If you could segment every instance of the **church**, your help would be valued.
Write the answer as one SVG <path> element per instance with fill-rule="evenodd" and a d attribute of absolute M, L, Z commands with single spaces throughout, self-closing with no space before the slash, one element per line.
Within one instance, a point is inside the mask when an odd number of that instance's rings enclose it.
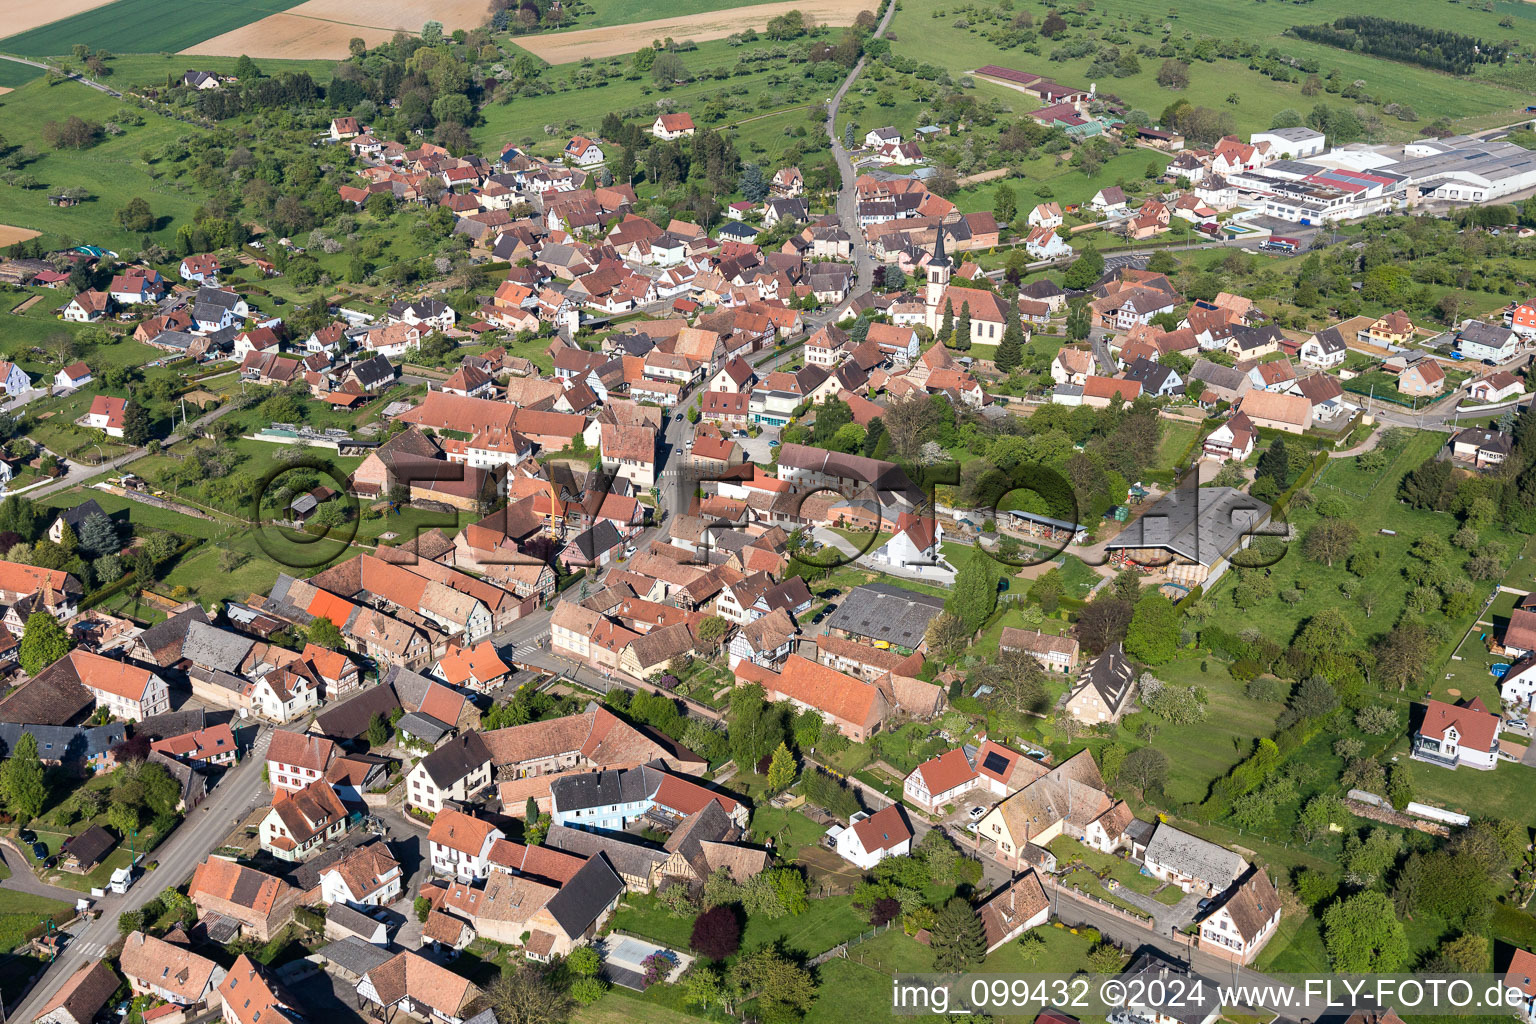
<path fill-rule="evenodd" d="M 1007 309 L 1005 300 L 986 290 L 951 285 L 952 264 L 946 253 L 944 231 L 940 228 L 937 234 L 934 255 L 928 264 L 925 292 L 925 322 L 937 337 L 948 310 L 957 324 L 963 309 L 968 309 L 971 320 L 971 347 L 1000 345 L 1006 325 Z M 1027 342 L 1029 334 L 1029 326 L 1022 324 Z"/>

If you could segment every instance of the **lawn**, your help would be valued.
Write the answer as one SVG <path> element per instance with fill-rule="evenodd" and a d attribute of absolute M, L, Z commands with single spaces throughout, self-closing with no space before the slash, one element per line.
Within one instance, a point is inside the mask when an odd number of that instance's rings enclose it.
<path fill-rule="evenodd" d="M 812 900 L 805 914 L 773 920 L 761 916 L 749 917 L 742 938 L 742 948 L 749 949 L 760 944 L 782 942 L 787 950 L 813 956 L 855 937 L 869 928 L 867 919 L 853 909 L 851 896 L 833 896 Z M 613 930 L 631 933 L 677 949 L 688 949 L 693 919 L 672 917 L 652 896 L 631 894 L 613 918 Z"/>
<path fill-rule="evenodd" d="M 115 2 L 0 40 L 0 51 L 33 57 L 67 54 L 76 43 L 117 52 L 172 53 L 298 5 L 303 0 L 115 0 Z"/>
<path fill-rule="evenodd" d="M 1475 816 L 1502 817 L 1536 827 L 1536 807 L 1528 797 L 1536 780 L 1536 770 L 1524 765 L 1501 762 L 1491 771 L 1464 768 L 1452 770 L 1424 762 L 1412 760 L 1407 755 L 1407 740 L 1396 747 L 1399 764 L 1406 765 L 1416 800 Z"/>
<path fill-rule="evenodd" d="M 1176 886 L 1166 885 L 1151 876 L 1142 873 L 1137 865 L 1126 859 L 1094 850 L 1067 836 L 1059 836 L 1048 845 L 1061 864 L 1081 863 L 1085 868 L 1081 873 L 1097 876 L 1107 871 L 1106 878 L 1113 878 L 1121 885 L 1145 895 L 1154 895 L 1159 901 L 1169 905 L 1177 904 L 1184 894 Z M 1161 892 L 1154 894 L 1161 887 Z"/>
<path fill-rule="evenodd" d="M 774 847 L 787 859 L 793 859 L 796 852 L 805 846 L 816 846 L 826 829 L 798 811 L 781 809 L 763 803 L 754 808 L 749 826 L 758 839 L 764 841 L 772 838 Z"/>
<path fill-rule="evenodd" d="M 73 83 L 51 84 L 40 78 L 0 98 L 0 133 L 10 146 L 30 146 L 42 154 L 25 170 L 48 187 L 36 189 L 7 188 L 0 191 L 0 223 L 43 231 L 45 244 L 89 242 L 129 254 L 142 248 L 142 235 L 125 231 L 114 222 L 113 213 L 135 197 L 145 198 L 159 222 L 151 237 L 167 246 L 173 242 L 174 223 L 187 222 L 203 199 L 188 184 L 155 179 L 139 156 L 181 136 L 195 135 L 196 129 L 136 107 L 129 109 L 133 118 L 143 117 L 143 125 L 131 125 L 121 101 Z M 97 124 L 121 123 L 124 134 L 106 137 L 86 151 L 53 151 L 43 141 L 42 130 L 46 121 L 62 121 L 71 115 Z M 82 188 L 94 198 L 72 208 L 50 207 L 47 195 L 67 187 Z M 94 44 L 118 47 L 118 41 L 110 36 Z M 160 7 L 181 8 L 170 0 L 161 0 Z M 80 17 L 99 18 L 103 7 Z M 177 14 L 167 13 L 164 20 L 179 21 Z"/>
<path fill-rule="evenodd" d="M 45 916 L 60 913 L 67 914 L 71 909 L 69 905 L 62 901 L 9 889 L 0 889 L 0 952 L 9 953 L 26 941 L 26 933 L 39 925 L 40 919 Z"/>
<path fill-rule="evenodd" d="M 659 1005 L 626 989 L 612 988 L 600 1001 L 592 1005 L 578 1008 L 571 1018 L 575 1024 L 634 1024 L 637 1020 L 657 1024 L 696 1024 L 705 1019 Z"/>
<path fill-rule="evenodd" d="M 687 16 L 766 2 L 771 0 L 586 0 L 581 6 L 594 10 L 594 14 L 583 14 L 569 24 L 574 28 L 588 28 L 629 24 L 635 22 Z"/>

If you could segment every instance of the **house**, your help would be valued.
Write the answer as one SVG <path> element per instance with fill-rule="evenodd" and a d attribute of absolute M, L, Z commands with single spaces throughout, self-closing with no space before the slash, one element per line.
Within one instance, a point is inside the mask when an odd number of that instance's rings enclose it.
<path fill-rule="evenodd" d="M 329 130 L 330 139 L 334 142 L 352 139 L 362 134 L 362 129 L 356 117 L 350 116 L 331 119 Z"/>
<path fill-rule="evenodd" d="M 338 752 L 335 745 L 330 739 L 283 730 L 271 730 L 266 758 L 268 781 L 275 790 L 295 792 L 323 778 L 333 758 Z"/>
<path fill-rule="evenodd" d="M 1054 259 L 1071 255 L 1074 251 L 1066 239 L 1059 236 L 1054 227 L 1040 226 L 1030 230 L 1025 241 L 1026 252 L 1032 257 L 1038 260 Z"/>
<path fill-rule="evenodd" d="M 376 1020 L 396 1020 L 400 1011 L 431 1024 L 460 1024 L 470 1016 L 470 1005 L 481 997 L 480 990 L 467 979 L 414 952 L 402 951 L 379 966 L 364 973 L 356 984 L 359 1006 L 369 1004 L 377 1008 Z"/>
<path fill-rule="evenodd" d="M 1512 328 L 1490 324 L 1477 320 L 1468 320 L 1463 325 L 1456 344 L 1459 350 L 1467 359 L 1492 360 L 1497 363 L 1502 363 L 1514 357 L 1520 349 L 1520 336 Z"/>
<path fill-rule="evenodd" d="M 1176 885 L 1186 893 L 1197 893 L 1208 898 L 1224 892 L 1248 870 L 1249 866 L 1240 855 L 1224 847 L 1160 822 L 1147 845 L 1143 863 L 1144 870 L 1153 877 Z"/>
<path fill-rule="evenodd" d="M 321 779 L 293 792 L 281 789 L 275 790 L 271 808 L 259 825 L 259 839 L 261 848 L 281 861 L 302 862 L 320 853 L 326 843 L 343 835 L 352 823 L 351 816 L 328 782 Z"/>
<path fill-rule="evenodd" d="M 237 749 L 233 733 L 228 724 L 216 724 L 203 729 L 164 738 L 153 742 L 150 748 L 190 764 L 205 766 L 231 766 L 237 761 Z"/>
<path fill-rule="evenodd" d="M 1536 955 L 1524 949 L 1516 947 L 1513 951 L 1508 968 L 1503 977 L 1503 983 L 1506 989 L 1507 997 L 1518 1002 L 1516 1008 L 1520 1017 L 1529 1022 L 1536 1018 Z M 1508 990 L 1512 990 L 1519 995 L 1510 994 Z"/>
<path fill-rule="evenodd" d="M 1003 628 L 999 643 L 999 651 L 1024 653 L 1034 657 L 1046 670 L 1066 673 L 1076 671 L 1079 657 L 1079 642 L 1071 637 L 1044 633 L 1038 630 L 1026 630 L 1011 626 Z"/>
<path fill-rule="evenodd" d="M 682 776 L 648 764 L 633 768 L 588 772 L 570 772 L 559 775 L 550 784 L 550 813 L 554 825 L 600 831 L 622 832 L 645 821 L 664 825 L 674 831 L 688 818 L 711 805 L 717 806 L 738 829 L 746 827 L 748 814 L 746 806 L 726 794 Z"/>
<path fill-rule="evenodd" d="M 270 941 L 288 922 L 301 897 L 301 892 L 280 879 L 214 854 L 197 866 L 189 885 L 188 894 L 199 911 L 202 922 L 211 925 L 225 918 L 235 924 L 229 935 L 240 933 L 262 942 Z"/>
<path fill-rule="evenodd" d="M 1496 766 L 1502 722 L 1498 714 L 1489 711 L 1478 697 L 1452 704 L 1431 699 L 1426 701 L 1422 720 L 1413 734 L 1411 756 L 1415 759 L 1453 769 L 1462 765 L 1489 771 Z"/>
<path fill-rule="evenodd" d="M 1455 434 L 1450 442 L 1453 460 L 1479 468 L 1501 465 L 1511 453 L 1513 443 L 1511 436 L 1503 431 L 1474 428 Z"/>
<path fill-rule="evenodd" d="M 1312 420 L 1326 422 L 1341 414 L 1352 413 L 1357 407 L 1346 401 L 1342 386 L 1337 378 L 1325 373 L 1313 373 L 1295 380 L 1290 391 L 1306 399 L 1310 407 Z"/>
<path fill-rule="evenodd" d="M 863 139 L 864 147 L 876 149 L 886 145 L 899 145 L 903 140 L 901 132 L 893 126 L 888 126 L 880 128 L 873 129 L 866 133 Z"/>
<path fill-rule="evenodd" d="M 1347 356 L 1347 343 L 1337 326 L 1331 326 L 1312 335 L 1301 347 L 1298 354 L 1302 366 L 1323 370 L 1331 369 L 1342 364 Z"/>
<path fill-rule="evenodd" d="M 734 669 L 738 683 L 757 683 L 763 686 L 770 700 L 787 700 L 799 710 L 813 710 L 854 742 L 860 742 L 879 730 L 891 711 L 890 703 L 878 687 L 792 653 L 778 672 L 768 670 L 748 661 L 741 661 Z"/>
<path fill-rule="evenodd" d="M 1251 390 L 1241 398 L 1240 409 L 1254 427 L 1277 430 L 1295 434 L 1302 434 L 1312 424 L 1313 410 L 1310 401 L 1302 395 L 1265 391 Z"/>
<path fill-rule="evenodd" d="M 1524 394 L 1524 386 L 1520 379 L 1507 371 L 1500 370 L 1472 382 L 1468 387 L 1468 397 L 1477 403 L 1492 404 L 1519 397 Z"/>
<path fill-rule="evenodd" d="M 1398 310 L 1374 321 L 1367 327 L 1357 333 L 1358 340 L 1385 347 L 1395 347 L 1405 345 L 1415 337 L 1415 327 L 1404 310 Z"/>
<path fill-rule="evenodd" d="M 223 1024 L 302 1024 L 305 1018 L 292 997 L 270 976 L 265 968 L 259 966 L 244 954 L 240 954 L 217 989 Z"/>
<path fill-rule="evenodd" d="M 1202 444 L 1203 457 L 1219 462 L 1235 461 L 1242 462 L 1251 456 L 1257 435 L 1252 423 L 1244 412 L 1238 411 L 1207 435 Z"/>
<path fill-rule="evenodd" d="M 1041 228 L 1054 229 L 1064 224 L 1064 216 L 1061 205 L 1057 202 L 1039 203 L 1032 209 L 1027 218 L 1027 225 L 1032 228 Z"/>
<path fill-rule="evenodd" d="M 110 295 L 104 291 L 89 290 L 78 293 L 62 310 L 62 318 L 67 322 L 87 323 L 101 320 L 110 310 L 113 304 Z"/>
<path fill-rule="evenodd" d="M 605 159 L 604 151 L 598 143 L 586 137 L 578 135 L 571 138 L 566 145 L 563 152 L 564 159 L 569 163 L 579 166 L 589 166 L 603 163 Z"/>
<path fill-rule="evenodd" d="M 1007 883 L 987 898 L 976 910 L 981 920 L 989 954 L 1033 928 L 1043 925 L 1049 919 L 1050 901 L 1046 895 L 1038 874 L 1031 868 Z M 1036 1017 L 1036 1024 L 1045 1024 L 1046 1013 Z"/>
<path fill-rule="evenodd" d="M 1276 931 L 1282 914 L 1280 899 L 1267 874 L 1261 868 L 1253 867 L 1246 876 L 1220 898 L 1220 902 L 1200 922 L 1198 945 L 1201 950 L 1238 964 L 1250 964 Z"/>
<path fill-rule="evenodd" d="M 651 127 L 651 133 L 657 138 L 666 141 L 671 141 L 686 136 L 691 136 L 695 134 L 695 126 L 690 114 L 686 113 L 659 114 Z"/>
<path fill-rule="evenodd" d="M 1226 366 L 1201 358 L 1195 362 L 1188 376 L 1204 384 L 1205 394 L 1197 397 L 1204 403 L 1217 401 L 1236 402 L 1252 388 L 1252 381 L 1249 375 L 1233 367 Z"/>
<path fill-rule="evenodd" d="M 92 697 L 98 708 L 104 708 L 116 717 L 130 721 L 138 721 L 169 711 L 169 690 L 164 680 L 143 668 L 83 650 L 74 650 L 44 671 L 48 672 L 59 666 Z"/>
<path fill-rule="evenodd" d="M 135 930 L 126 937 L 119 959 L 119 965 L 134 994 L 145 995 L 189 1009 L 200 1009 L 206 1007 L 227 973 L 213 961 L 197 954 L 184 946 Z"/>
<path fill-rule="evenodd" d="M 452 686 L 485 692 L 497 685 L 514 671 L 499 658 L 495 645 L 488 639 L 473 647 L 452 646 L 447 654 L 433 666 L 432 675 Z"/>
<path fill-rule="evenodd" d="M 220 264 L 219 258 L 211 253 L 185 256 L 179 265 L 178 273 L 183 280 L 195 282 L 199 284 L 216 285 Z"/>
<path fill-rule="evenodd" d="M 42 1005 L 32 1020 L 34 1024 L 92 1024 L 103 1011 L 121 983 L 109 965 L 99 957 L 88 960 L 66 979 L 49 1000 Z"/>
<path fill-rule="evenodd" d="M 86 415 L 82 420 L 83 425 L 90 428 L 103 430 L 109 437 L 122 438 L 124 434 L 126 399 L 108 396 L 96 395 Z"/>
<path fill-rule="evenodd" d="M 1096 408 L 1107 408 L 1114 404 L 1117 400 L 1129 404 L 1141 395 L 1141 386 L 1138 382 L 1122 378 L 1115 378 L 1089 374 L 1084 380 L 1081 404 Z"/>
<path fill-rule="evenodd" d="M 845 596 L 837 608 L 824 622 L 824 632 L 868 644 L 910 652 L 923 650 L 928 626 L 944 607 L 943 599 L 886 584 L 867 584 L 856 587 Z"/>
<path fill-rule="evenodd" d="M 26 372 L 14 363 L 6 360 L 0 360 L 0 392 L 9 397 L 18 397 L 30 389 L 31 385 L 30 379 Z"/>
<path fill-rule="evenodd" d="M 1140 387 L 1140 394 L 1156 397 L 1169 397 L 1182 392 L 1183 380 L 1173 367 L 1138 356 L 1126 369 L 1122 380 L 1137 383 Z M 1085 386 L 1085 404 L 1094 404 L 1087 401 L 1088 390 Z"/>
<path fill-rule="evenodd" d="M 56 372 L 53 385 L 57 388 L 65 388 L 78 389 L 92 382 L 94 378 L 89 366 L 84 361 L 78 361 Z"/>
<path fill-rule="evenodd" d="M 1044 856 L 1041 849 L 1062 834 L 1082 842 L 1087 827 L 1113 808 L 1114 803 L 1105 791 L 1104 783 L 1090 752 L 1083 751 L 1049 768 L 1021 757 L 1011 778 L 1024 782 L 983 816 L 975 833 L 980 849 L 1010 868 L 1020 868 Z"/>
<path fill-rule="evenodd" d="M 388 310 L 389 321 L 393 324 L 401 323 L 424 330 L 446 331 L 456 323 L 457 315 L 451 306 L 438 299 L 428 297 L 412 300 L 400 300 L 391 305 Z"/>
<path fill-rule="evenodd" d="M 99 865 L 117 844 L 117 840 L 106 830 L 96 825 L 91 825 L 78 835 L 64 841 L 60 849 L 63 856 L 63 866 L 68 870 L 83 874 L 90 873 Z"/>
<path fill-rule="evenodd" d="M 1065 706 L 1068 713 L 1077 720 L 1091 725 L 1116 722 L 1122 717 L 1129 705 L 1135 679 L 1134 667 L 1126 656 L 1120 643 L 1116 642 L 1107 648 L 1087 666 L 1077 685 L 1069 692 Z"/>
<path fill-rule="evenodd" d="M 1432 359 L 1426 358 L 1418 360 L 1402 371 L 1398 378 L 1398 391 L 1403 394 L 1413 396 L 1433 396 L 1441 394 L 1444 389 L 1446 377 L 1439 363 Z"/>
<path fill-rule="evenodd" d="M 505 839 L 505 835 L 492 824 L 447 807 L 437 814 L 428 835 L 431 868 L 434 874 L 464 879 L 486 878 L 490 869 L 490 854 L 492 845 L 498 840 Z"/>
<path fill-rule="evenodd" d="M 837 831 L 834 838 L 836 851 L 840 856 L 864 870 L 871 869 L 887 856 L 901 856 L 911 853 L 913 833 L 898 803 L 894 803 L 871 815 L 861 811 L 854 814 L 848 827 Z"/>
<path fill-rule="evenodd" d="M 1206 487 L 1197 489 L 1171 492 L 1105 545 L 1111 565 L 1157 565 L 1168 580 L 1189 587 L 1216 580 L 1227 570 L 1229 554 L 1241 547 L 1246 547 L 1270 518 L 1270 505 L 1232 488 Z"/>
<path fill-rule="evenodd" d="M 904 512 L 896 520 L 894 531 L 889 540 L 872 554 L 872 559 L 876 563 L 900 567 L 917 566 L 942 566 L 943 562 L 939 552 L 943 539 L 943 529 L 937 518 Z"/>
<path fill-rule="evenodd" d="M 214 73 L 205 71 L 194 71 L 188 70 L 182 77 L 181 84 L 190 88 L 202 91 L 220 88 L 221 79 Z"/>
<path fill-rule="evenodd" d="M 356 908 L 371 906 L 386 906 L 396 901 L 402 894 L 404 876 L 400 866 L 384 842 L 371 842 L 352 851 L 320 871 L 321 900 L 330 905 L 342 904 Z"/>
<path fill-rule="evenodd" d="M 1094 356 L 1091 350 L 1069 346 L 1063 346 L 1058 351 L 1051 364 L 1052 379 L 1057 384 L 1068 384 L 1082 386 L 1088 376 L 1094 372 L 1095 364 Z"/>
<path fill-rule="evenodd" d="M 1096 192 L 1089 204 L 1091 210 L 1105 216 L 1114 216 L 1127 212 L 1127 201 L 1123 190 L 1118 186 L 1110 186 Z"/>

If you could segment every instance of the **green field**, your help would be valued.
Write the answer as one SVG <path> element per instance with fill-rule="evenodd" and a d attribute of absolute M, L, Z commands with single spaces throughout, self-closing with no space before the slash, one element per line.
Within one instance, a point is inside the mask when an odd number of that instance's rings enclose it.
<path fill-rule="evenodd" d="M 594 14 L 581 14 L 572 22 L 569 27 L 579 29 L 628 24 L 638 22 L 693 15 L 769 2 L 774 0 L 587 0 L 582 6 L 587 9 L 594 10 Z"/>
<path fill-rule="evenodd" d="M 295 6 L 303 0 L 115 0 L 115 2 L 0 40 L 0 51 L 35 57 L 69 53 L 76 43 L 117 52 L 165 53 L 177 51 Z"/>
<path fill-rule="evenodd" d="M 31 66 L 10 61 L 0 61 L 0 87 L 15 88 L 45 74 L 41 69 Z"/>

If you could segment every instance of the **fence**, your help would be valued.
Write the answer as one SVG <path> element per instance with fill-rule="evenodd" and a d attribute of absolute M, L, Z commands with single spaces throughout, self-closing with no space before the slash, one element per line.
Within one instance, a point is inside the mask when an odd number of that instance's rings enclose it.
<path fill-rule="evenodd" d="M 868 941 L 889 930 L 895 921 L 887 921 L 884 925 L 873 927 L 867 931 L 828 950 L 810 959 L 807 966 L 815 967 L 831 959 L 838 957 L 847 958 L 849 949 Z"/>

